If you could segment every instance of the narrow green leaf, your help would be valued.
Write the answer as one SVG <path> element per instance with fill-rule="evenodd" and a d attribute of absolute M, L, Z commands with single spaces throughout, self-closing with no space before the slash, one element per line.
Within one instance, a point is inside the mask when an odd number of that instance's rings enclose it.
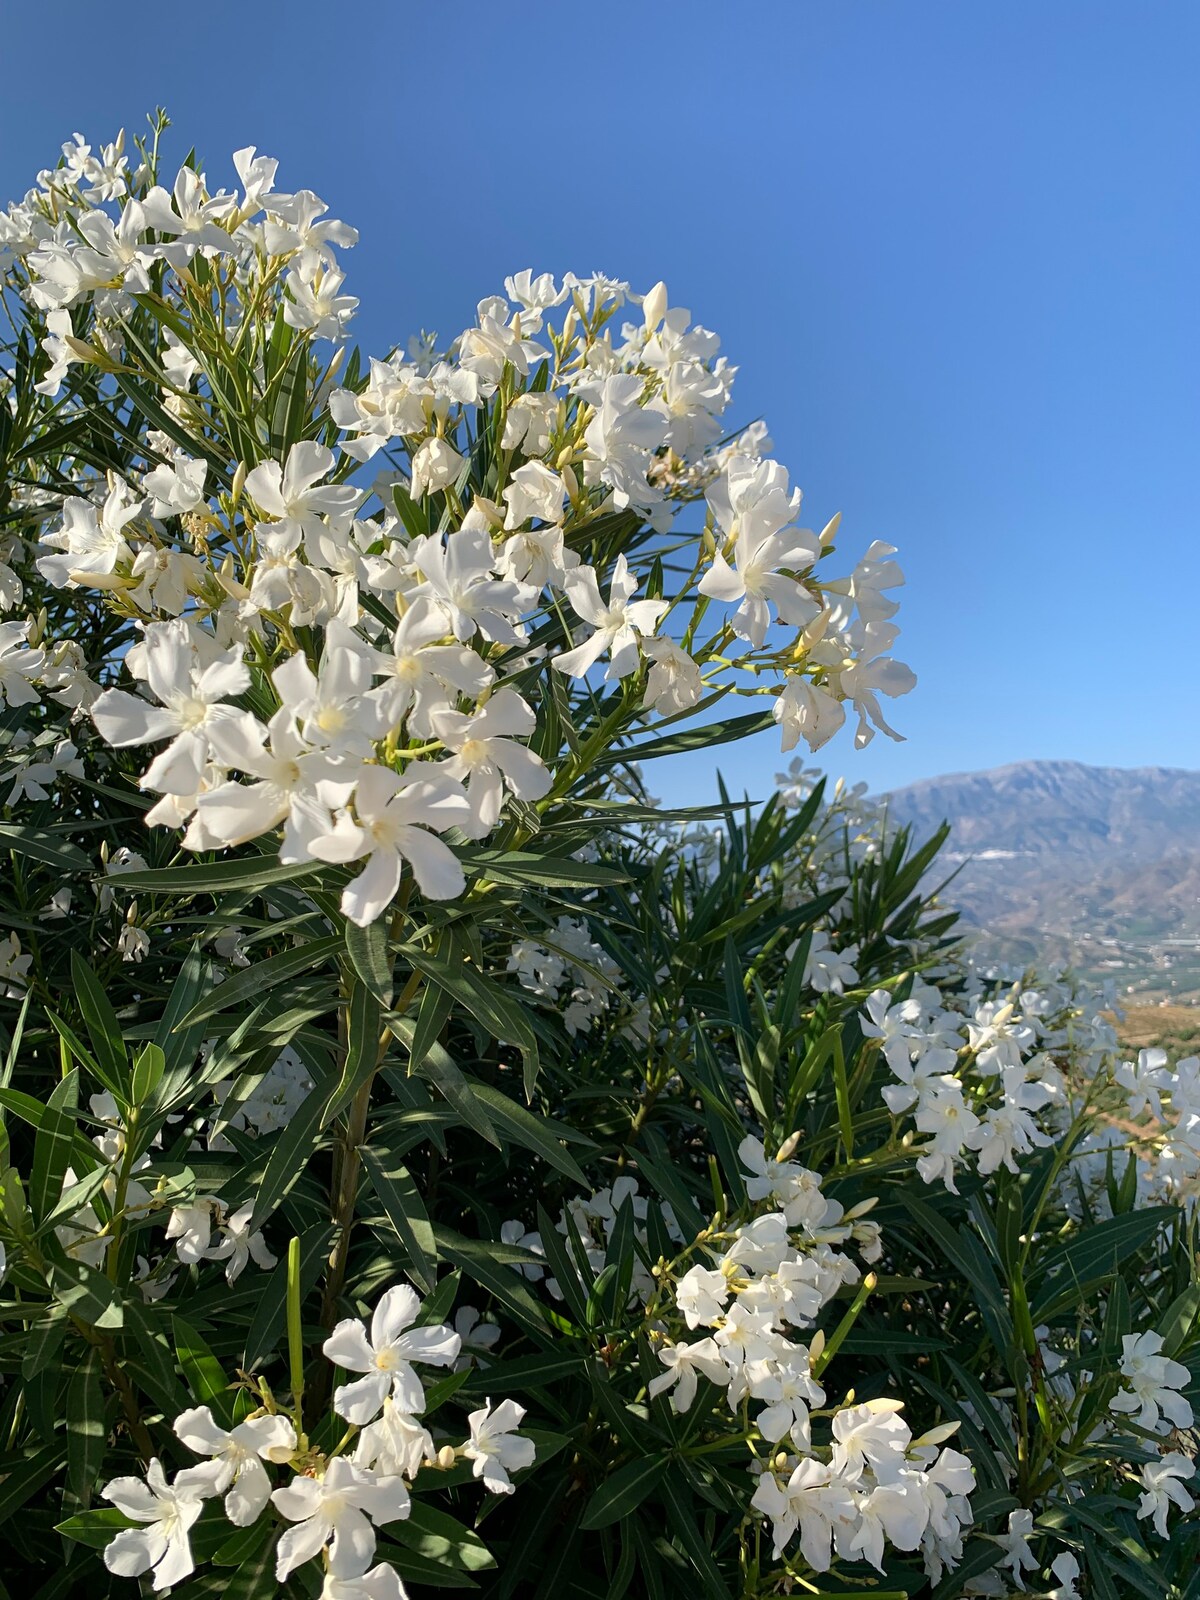
<path fill-rule="evenodd" d="M 463 1388 L 468 1394 L 483 1394 L 489 1396 L 519 1395 L 562 1381 L 579 1382 L 588 1356 L 578 1352 L 558 1355 L 537 1355 L 515 1358 L 510 1361 L 495 1362 L 469 1372 Z"/>
<path fill-rule="evenodd" d="M 166 1058 L 162 1049 L 154 1043 L 147 1043 L 135 1057 L 132 1081 L 132 1103 L 139 1108 L 149 1106 L 153 1096 L 165 1072 Z"/>
<path fill-rule="evenodd" d="M 1163 1337 L 1165 1355 L 1175 1358 L 1186 1345 L 1200 1315 L 1200 1285 L 1192 1284 L 1169 1305 L 1158 1322 L 1157 1330 Z"/>
<path fill-rule="evenodd" d="M 343 947 L 343 940 L 335 935 L 309 941 L 251 965 L 221 982 L 192 1008 L 179 1026 L 187 1028 L 195 1023 L 248 1001 L 259 1002 L 267 990 L 334 957 Z"/>
<path fill-rule="evenodd" d="M 409 1517 L 390 1530 L 401 1536 L 405 1544 L 430 1561 L 468 1571 L 481 1571 L 496 1567 L 495 1558 L 477 1533 L 461 1524 L 452 1516 L 431 1506 L 424 1500 L 414 1497 Z"/>
<path fill-rule="evenodd" d="M 63 1252 L 60 1259 L 47 1261 L 47 1270 L 51 1291 L 58 1303 L 74 1316 L 93 1327 L 109 1330 L 121 1327 L 123 1323 L 123 1308 L 117 1291 L 107 1278 L 84 1263 L 69 1257 Z"/>
<path fill-rule="evenodd" d="M 2 822 L 0 826 L 0 849 L 7 849 L 68 873 L 92 873 L 95 865 L 78 847 L 50 832 L 14 822 Z"/>
<path fill-rule="evenodd" d="M 107 1436 L 107 1430 L 99 1351 L 90 1348 L 81 1364 L 75 1369 L 68 1386 L 66 1399 L 67 1465 L 67 1483 L 76 1500 L 86 1508 L 103 1465 Z"/>
<path fill-rule="evenodd" d="M 351 922 L 347 922 L 345 932 L 346 949 L 352 964 L 359 978 L 385 1008 L 391 1005 L 393 990 L 393 963 L 390 952 L 387 917 L 382 917 L 368 927 L 362 928 Z"/>
<path fill-rule="evenodd" d="M 536 1337 L 544 1337 L 551 1326 L 550 1313 L 534 1296 L 525 1280 L 496 1257 L 495 1248 L 486 1241 L 469 1239 L 448 1228 L 435 1223 L 434 1234 L 439 1252 L 492 1294 Z"/>
<path fill-rule="evenodd" d="M 20 1370 L 22 1378 L 27 1384 L 58 1357 L 68 1328 L 67 1320 L 60 1307 L 50 1306 L 46 1317 L 33 1323 L 24 1334 Z"/>
<path fill-rule="evenodd" d="M 436 1245 L 427 1212 L 410 1174 L 401 1163 L 383 1158 L 369 1147 L 361 1147 L 360 1154 L 374 1191 L 405 1250 L 411 1276 L 425 1294 L 433 1290 L 436 1274 Z"/>
<path fill-rule="evenodd" d="M 537 1041 L 522 1005 L 504 986 L 461 959 L 454 961 L 440 954 L 435 955 L 411 945 L 404 947 L 404 954 L 412 966 L 447 992 L 470 1014 L 480 1022 L 493 1039 L 514 1045 L 520 1049 L 528 1067 L 536 1071 L 538 1056 Z M 527 1071 L 527 1092 L 532 1088 Z"/>
<path fill-rule="evenodd" d="M 264 855 L 214 862 L 196 862 L 174 867 L 150 869 L 121 873 L 120 878 L 121 887 L 136 893 L 192 894 L 218 894 L 236 891 L 251 892 L 274 885 L 301 881 L 317 876 L 321 869 L 318 864 L 280 865 L 275 857 Z"/>
<path fill-rule="evenodd" d="M 360 981 L 354 985 L 347 1010 L 347 1044 L 346 1057 L 341 1078 L 331 1094 L 324 1121 L 328 1123 L 346 1108 L 359 1090 L 370 1081 L 381 1061 L 380 1037 L 383 1030 L 383 1008 L 379 1000 L 366 983 Z"/>
<path fill-rule="evenodd" d="M 587 1186 L 588 1181 L 582 1169 L 563 1144 L 566 1138 L 591 1150 L 596 1148 L 585 1136 L 551 1118 L 534 1114 L 491 1085 L 476 1081 L 470 1084 L 475 1098 L 483 1103 L 491 1120 L 513 1141 L 541 1156 L 549 1165 L 583 1187 Z"/>
<path fill-rule="evenodd" d="M 456 851 L 468 875 L 476 875 L 489 881 L 521 887 L 532 885 L 569 888 L 607 886 L 627 881 L 627 875 L 611 867 L 580 861 L 567 857 L 515 851 L 511 852 L 464 847 Z"/>
<path fill-rule="evenodd" d="M 431 981 L 426 981 L 419 1002 L 410 1045 L 410 1072 L 419 1070 L 430 1050 L 437 1042 L 453 1007 L 453 1000 L 449 992 Z"/>
<path fill-rule="evenodd" d="M 48 1097 L 46 1108 L 35 1142 L 29 1188 L 29 1202 L 36 1223 L 41 1224 L 60 1199 L 65 1174 L 70 1163 L 76 1128 L 75 1108 L 77 1104 L 79 1079 L 77 1067 L 58 1083 Z"/>
<path fill-rule="evenodd" d="M 19 1470 L 10 1470 L 0 1485 L 0 1523 L 6 1521 L 32 1498 L 59 1470 L 65 1454 L 62 1442 L 57 1441 L 43 1447 L 22 1460 Z"/>
<path fill-rule="evenodd" d="M 474 1091 L 474 1087 L 440 1045 L 430 1045 L 417 1070 L 418 1074 L 434 1086 L 465 1124 L 497 1149 L 501 1149 L 501 1141 L 482 1102 Z M 387 1024 L 391 1032 L 407 1046 L 414 1035 L 415 1025 L 412 1018 L 389 1018 Z"/>
<path fill-rule="evenodd" d="M 704 1588 L 711 1600 L 728 1600 L 728 1587 L 712 1555 L 709 1543 L 702 1534 L 696 1523 L 682 1479 L 673 1475 L 666 1475 L 661 1486 L 662 1497 L 666 1503 L 670 1523 Z"/>
<path fill-rule="evenodd" d="M 311 1091 L 293 1114 L 274 1144 L 255 1196 L 250 1228 L 259 1229 L 303 1171 L 317 1146 L 327 1121 L 326 1112 L 330 1096 L 328 1085 L 319 1085 Z"/>
<path fill-rule="evenodd" d="M 657 1453 L 629 1462 L 606 1479 L 593 1494 L 583 1515 L 581 1526 L 585 1529 L 596 1530 L 619 1520 L 640 1506 L 662 1480 L 670 1458 L 666 1453 Z"/>
<path fill-rule="evenodd" d="M 120 1023 L 104 989 L 93 970 L 75 950 L 71 952 L 71 966 L 74 989 L 102 1082 L 121 1100 L 128 1102 L 130 1090 L 127 1055 Z"/>
<path fill-rule="evenodd" d="M 100 1550 L 110 1543 L 117 1532 L 132 1525 L 129 1520 L 117 1509 L 108 1507 L 86 1511 L 71 1517 L 56 1525 L 55 1531 L 67 1538 L 93 1549 Z"/>
<path fill-rule="evenodd" d="M 196 943 L 181 965 L 162 1015 L 155 1029 L 154 1042 L 163 1050 L 168 1084 L 163 1098 L 169 1100 L 177 1085 L 178 1077 L 192 1074 L 205 1032 L 204 1022 L 185 1027 L 184 1019 L 202 998 L 211 974 L 211 964 Z"/>
<path fill-rule="evenodd" d="M 186 1384 L 195 1403 L 213 1405 L 220 1412 L 226 1408 L 229 1382 L 220 1363 L 195 1328 L 182 1317 L 176 1315 L 171 1318 L 172 1336 L 176 1357 L 183 1372 Z"/>
<path fill-rule="evenodd" d="M 708 750 L 720 744 L 738 740 L 773 726 L 772 712 L 747 714 L 724 721 L 683 729 L 674 733 L 640 741 L 602 754 L 593 763 L 593 771 L 624 763 L 642 763 L 649 760 L 695 750 Z"/>

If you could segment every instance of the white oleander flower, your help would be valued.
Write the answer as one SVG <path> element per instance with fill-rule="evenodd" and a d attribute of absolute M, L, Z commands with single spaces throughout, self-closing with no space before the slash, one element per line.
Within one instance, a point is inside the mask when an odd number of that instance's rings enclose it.
<path fill-rule="evenodd" d="M 854 964 L 858 957 L 858 946 L 852 944 L 839 951 L 832 949 L 828 933 L 817 928 L 812 935 L 804 973 L 804 981 L 819 993 L 843 994 L 846 988 L 856 986 L 860 977 Z"/>
<path fill-rule="evenodd" d="M 372 1469 L 380 1476 L 413 1478 L 425 1463 L 437 1457 L 437 1449 L 429 1432 L 418 1419 L 406 1411 L 388 1395 L 384 1400 L 380 1416 L 362 1428 L 355 1445 L 354 1460 L 356 1465 Z"/>
<path fill-rule="evenodd" d="M 1170 1090 L 1173 1076 L 1170 1070 L 1166 1051 L 1158 1047 L 1139 1050 L 1137 1063 L 1123 1062 L 1114 1071 L 1114 1081 L 1127 1091 L 1129 1115 L 1135 1118 L 1147 1109 L 1159 1120 L 1163 1115 L 1161 1094 Z"/>
<path fill-rule="evenodd" d="M 778 1560 L 792 1539 L 799 1532 L 801 1551 L 806 1562 L 816 1572 L 827 1572 L 831 1564 L 831 1545 L 836 1533 L 849 1534 L 857 1520 L 857 1503 L 849 1486 L 826 1464 L 814 1457 L 800 1460 L 785 1480 L 771 1472 L 762 1473 L 750 1504 L 765 1515 L 772 1524 L 773 1554 Z"/>
<path fill-rule="evenodd" d="M 912 1438 L 910 1430 L 899 1414 L 901 1402 L 885 1399 L 878 1399 L 838 1411 L 832 1422 L 833 1445 L 832 1466 L 835 1473 L 848 1479 L 856 1479 L 868 1467 L 879 1477 L 887 1476 L 901 1467 Z"/>
<path fill-rule="evenodd" d="M 1052 1562 L 1050 1570 L 1057 1583 L 1047 1594 L 1047 1600 L 1082 1600 L 1075 1581 L 1081 1576 L 1078 1560 L 1069 1552 L 1063 1552 Z"/>
<path fill-rule="evenodd" d="M 251 1260 L 261 1269 L 268 1270 L 277 1264 L 277 1259 L 268 1247 L 261 1231 L 251 1230 L 250 1225 L 254 1203 L 247 1203 L 221 1221 L 222 1241 L 207 1252 L 207 1259 L 226 1262 L 226 1280 L 233 1284 Z"/>
<path fill-rule="evenodd" d="M 791 526 L 800 504 L 799 492 L 788 493 L 788 473 L 776 462 L 734 456 L 723 474 L 709 487 L 708 498 L 721 527 L 732 537 L 735 566 L 730 566 L 719 549 L 699 585 L 700 593 L 727 603 L 741 602 L 730 621 L 735 631 L 757 649 L 763 645 L 770 622 L 770 608 L 773 604 L 782 621 L 803 629 L 820 615 L 821 606 L 791 573 L 810 568 L 820 557 L 820 544 L 811 533 Z"/>
<path fill-rule="evenodd" d="M 671 1389 L 670 1403 L 673 1410 L 684 1415 L 694 1402 L 698 1387 L 698 1376 L 702 1375 L 717 1386 L 726 1387 L 729 1381 L 729 1370 L 718 1346 L 710 1336 L 689 1344 L 669 1343 L 657 1347 L 657 1357 L 668 1370 L 650 1381 L 647 1394 L 653 1398 Z"/>
<path fill-rule="evenodd" d="M 1024 1589 L 1024 1572 L 1037 1570 L 1039 1563 L 1030 1548 L 1028 1540 L 1033 1532 L 1034 1514 L 1029 1508 L 1019 1508 L 1009 1514 L 1006 1534 L 993 1536 L 1004 1552 L 998 1565 L 1009 1569 L 1014 1583 L 1018 1589 Z"/>
<path fill-rule="evenodd" d="M 250 712 L 222 703 L 249 688 L 250 674 L 238 651 L 214 652 L 208 661 L 202 661 L 185 620 L 150 625 L 140 652 L 139 668 L 159 705 L 119 689 L 104 690 L 91 708 L 92 719 L 105 742 L 120 748 L 170 740 L 142 776 L 140 785 L 169 795 L 190 796 L 202 788 L 210 761 L 238 767 L 259 747 L 258 724 Z"/>
<path fill-rule="evenodd" d="M 1183 1486 L 1183 1480 L 1191 1479 L 1195 1474 L 1195 1463 L 1180 1451 L 1171 1451 L 1156 1461 L 1145 1463 L 1141 1469 L 1140 1482 L 1143 1492 L 1140 1497 L 1137 1515 L 1139 1520 L 1153 1516 L 1153 1524 L 1160 1537 L 1168 1538 L 1167 1518 L 1172 1503 L 1184 1514 L 1194 1509 L 1196 1503 L 1192 1496 Z"/>
<path fill-rule="evenodd" d="M 723 1313 L 731 1292 L 729 1281 L 723 1272 L 694 1264 L 679 1280 L 675 1289 L 675 1301 L 689 1328 L 713 1325 Z"/>
<path fill-rule="evenodd" d="M 36 704 L 40 697 L 33 683 L 39 676 L 45 663 L 45 651 L 29 646 L 29 624 L 24 622 L 0 622 L 0 705 L 6 704 L 10 707 Z"/>
<path fill-rule="evenodd" d="M 139 514 L 143 502 L 119 479 L 113 485 L 99 510 L 90 501 L 77 497 L 65 499 L 62 510 L 63 521 L 60 530 L 44 538 L 43 543 L 64 553 L 40 558 L 36 563 L 37 570 L 49 582 L 57 586 L 76 587 L 94 577 L 112 574 L 118 565 L 132 561 L 132 549 L 127 541 L 126 528 Z"/>
<path fill-rule="evenodd" d="M 283 466 L 274 461 L 263 462 L 247 473 L 244 490 L 262 512 L 268 526 L 277 533 L 285 528 L 298 539 L 303 536 L 316 537 L 325 531 L 324 517 L 347 517 L 359 503 L 360 492 L 348 484 L 330 484 L 322 482 L 334 468 L 336 458 L 327 447 L 311 441 L 301 441 L 291 447 Z"/>
<path fill-rule="evenodd" d="M 125 1476 L 109 1482 L 100 1493 L 124 1515 L 141 1526 L 120 1531 L 104 1549 L 104 1565 L 117 1576 L 135 1578 L 151 1572 L 153 1589 L 158 1593 L 180 1583 L 195 1570 L 188 1535 L 201 1514 L 205 1500 L 216 1494 L 223 1469 L 216 1462 L 181 1471 L 168 1483 L 159 1459 L 150 1460 L 144 1480 Z"/>
<path fill-rule="evenodd" d="M 700 667 L 687 652 L 665 635 L 643 638 L 642 649 L 647 659 L 652 663 L 647 680 L 645 706 L 664 716 L 672 715 L 688 710 L 703 697 L 704 685 Z"/>
<path fill-rule="evenodd" d="M 372 1316 L 369 1335 L 362 1322 L 355 1318 L 343 1319 L 321 1347 L 328 1358 L 340 1366 L 365 1375 L 335 1390 L 334 1407 L 338 1414 L 359 1427 L 371 1421 L 379 1412 L 388 1394 L 402 1410 L 413 1415 L 422 1412 L 425 1392 L 413 1364 L 452 1366 L 460 1351 L 461 1337 L 448 1326 L 414 1327 L 422 1303 L 411 1286 L 400 1285 L 388 1290 L 380 1299 Z"/>
<path fill-rule="evenodd" d="M 516 739 L 527 737 L 537 729 L 533 709 L 513 690 L 501 687 L 471 716 L 449 708 L 433 710 L 428 720 L 435 735 L 451 754 L 440 769 L 463 783 L 471 811 L 470 821 L 461 825 L 469 837 L 484 838 L 499 822 L 505 787 L 520 800 L 535 801 L 549 793 L 553 779 L 539 757 Z"/>
<path fill-rule="evenodd" d="M 1187 1367 L 1161 1354 L 1164 1342 L 1162 1334 L 1151 1331 L 1123 1336 L 1120 1372 L 1126 1382 L 1109 1403 L 1115 1413 L 1132 1415 L 1138 1426 L 1152 1432 L 1165 1433 L 1171 1428 L 1189 1428 L 1193 1421 L 1192 1407 L 1179 1390 L 1191 1380 Z"/>
<path fill-rule="evenodd" d="M 461 785 L 439 764 L 415 761 L 401 776 L 384 767 L 366 767 L 357 781 L 354 818 L 344 811 L 329 831 L 308 840 L 309 855 L 321 860 L 343 864 L 367 858 L 365 867 L 344 890 L 341 901 L 342 912 L 359 926 L 368 926 L 380 917 L 399 890 L 403 863 L 407 861 L 422 893 L 432 899 L 447 900 L 462 895 L 466 881 L 459 860 L 435 832 L 470 822 L 471 808 Z"/>
<path fill-rule="evenodd" d="M 491 1493 L 511 1493 L 514 1487 L 509 1476 L 510 1471 L 520 1471 L 532 1465 L 535 1458 L 534 1441 L 514 1434 L 525 1415 L 525 1409 L 510 1398 L 494 1408 L 487 1401 L 484 1407 L 469 1414 L 468 1421 L 471 1436 L 461 1450 L 464 1457 L 472 1461 L 474 1477 L 481 1479 Z"/>
<path fill-rule="evenodd" d="M 155 517 L 178 516 L 195 510 L 206 504 L 205 487 L 208 469 L 206 461 L 192 457 L 179 448 L 174 448 L 168 461 L 147 472 L 142 481 L 143 487 L 152 498 L 151 512 Z"/>
<path fill-rule="evenodd" d="M 607 604 L 601 597 L 595 572 L 590 566 L 581 566 L 568 573 L 564 587 L 572 610 L 594 630 L 582 644 L 553 658 L 554 668 L 576 678 L 583 678 L 607 651 L 610 657 L 605 680 L 624 677 L 636 670 L 639 661 L 638 635 L 651 635 L 668 604 L 665 600 L 633 600 L 639 581 L 629 570 L 625 555 L 620 553 L 614 565 Z"/>
<path fill-rule="evenodd" d="M 408 1518 L 411 1507 L 409 1492 L 399 1477 L 380 1478 L 343 1457 L 334 1457 L 320 1476 L 296 1476 L 289 1485 L 273 1490 L 270 1499 L 282 1516 L 294 1525 L 281 1535 L 276 1552 L 276 1578 L 281 1583 L 299 1566 L 313 1559 L 328 1547 L 329 1571 L 338 1576 L 352 1577 L 365 1571 L 376 1550 L 375 1526 Z"/>
<path fill-rule="evenodd" d="M 195 1454 L 211 1457 L 220 1470 L 214 1479 L 214 1494 L 225 1493 L 225 1513 L 234 1526 L 245 1527 L 256 1521 L 269 1502 L 272 1484 L 263 1462 L 287 1463 L 299 1448 L 293 1424 L 284 1416 L 270 1415 L 250 1418 L 228 1431 L 218 1426 L 208 1405 L 182 1412 L 173 1423 L 174 1431 L 183 1444 Z"/>

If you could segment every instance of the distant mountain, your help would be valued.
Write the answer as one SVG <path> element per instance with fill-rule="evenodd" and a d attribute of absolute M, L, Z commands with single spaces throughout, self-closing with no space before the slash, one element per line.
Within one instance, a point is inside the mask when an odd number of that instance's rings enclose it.
<path fill-rule="evenodd" d="M 949 775 L 910 785 L 889 796 L 890 813 L 925 837 L 946 819 L 953 829 L 941 862 L 958 873 L 946 897 L 960 906 L 982 957 L 1009 963 L 1068 963 L 1096 976 L 1113 976 L 1123 990 L 1147 995 L 1200 996 L 1200 772 L 1166 768 L 1099 768 L 1068 761 L 1030 761 L 981 773 Z"/>

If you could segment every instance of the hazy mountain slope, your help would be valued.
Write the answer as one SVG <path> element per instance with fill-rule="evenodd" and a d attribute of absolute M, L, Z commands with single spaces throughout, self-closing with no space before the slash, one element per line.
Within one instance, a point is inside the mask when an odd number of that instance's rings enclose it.
<path fill-rule="evenodd" d="M 1115 976 L 1123 989 L 1174 994 L 1200 993 L 1200 773 L 1168 768 L 1095 768 L 1072 762 L 1024 762 L 982 773 L 948 775 L 899 789 L 890 798 L 891 814 L 926 835 L 945 818 L 953 827 L 944 861 L 960 869 L 950 894 L 975 930 L 981 953 L 1004 961 L 1068 961 L 1088 971 Z"/>

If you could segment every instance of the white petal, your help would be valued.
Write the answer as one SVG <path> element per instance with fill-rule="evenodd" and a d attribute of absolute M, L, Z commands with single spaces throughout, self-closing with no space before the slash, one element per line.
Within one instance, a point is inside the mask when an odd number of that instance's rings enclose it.
<path fill-rule="evenodd" d="M 172 736 L 178 729 L 178 722 L 174 715 L 164 707 L 156 706 L 139 697 L 117 689 L 103 691 L 91 709 L 92 719 L 103 739 L 115 748 L 157 741 Z"/>
<path fill-rule="evenodd" d="M 200 795 L 198 802 L 198 811 L 208 831 L 227 845 L 237 845 L 257 837 L 278 825 L 289 812 L 288 798 L 275 784 L 259 783 L 247 786 L 232 781 Z"/>
<path fill-rule="evenodd" d="M 362 872 L 348 884 L 341 897 L 341 910 L 352 922 L 361 927 L 369 926 L 379 918 L 394 899 L 399 887 L 401 875 L 400 857 L 395 849 L 381 847 L 371 854 Z M 313 854 L 320 854 L 318 847 L 326 841 L 313 841 Z M 431 842 L 441 844 L 427 835 Z"/>
<path fill-rule="evenodd" d="M 236 1481 L 225 1498 L 225 1509 L 230 1522 L 237 1527 L 248 1526 L 257 1520 L 270 1500 L 271 1490 L 271 1480 L 261 1462 L 255 1459 L 243 1463 Z"/>
<path fill-rule="evenodd" d="M 330 1361 L 350 1371 L 366 1372 L 372 1370 L 374 1363 L 374 1353 L 362 1323 L 357 1318 L 347 1318 L 338 1323 L 321 1348 Z"/>
<path fill-rule="evenodd" d="M 329 1524 L 322 1517 L 313 1517 L 286 1530 L 280 1538 L 276 1552 L 276 1579 L 282 1583 L 294 1569 L 316 1556 L 324 1546 L 329 1530 Z"/>
<path fill-rule="evenodd" d="M 465 891 L 465 877 L 458 859 L 444 842 L 426 830 L 413 827 L 404 827 L 399 830 L 398 848 L 411 865 L 413 874 L 422 893 L 429 899 L 446 900 L 457 898 Z"/>
<path fill-rule="evenodd" d="M 136 1577 L 148 1571 L 164 1543 L 160 1536 L 156 1541 L 149 1531 L 138 1529 L 127 1529 L 119 1532 L 104 1550 L 104 1562 L 108 1570 L 121 1577 Z"/>
<path fill-rule="evenodd" d="M 187 1410 L 177 1417 L 174 1424 L 174 1430 L 177 1436 L 186 1447 L 198 1455 L 216 1456 L 230 1444 L 231 1435 L 217 1424 L 208 1405 Z"/>
<path fill-rule="evenodd" d="M 337 1414 L 356 1426 L 365 1426 L 378 1414 L 391 1387 L 391 1375 L 385 1372 L 373 1371 L 349 1384 L 337 1388 L 334 1393 L 333 1406 Z"/>
<path fill-rule="evenodd" d="M 395 1344 L 401 1334 L 415 1322 L 420 1310 L 421 1302 L 415 1291 L 410 1286 L 401 1284 L 392 1287 L 381 1297 L 372 1316 L 370 1337 L 374 1349 L 378 1351 Z"/>

